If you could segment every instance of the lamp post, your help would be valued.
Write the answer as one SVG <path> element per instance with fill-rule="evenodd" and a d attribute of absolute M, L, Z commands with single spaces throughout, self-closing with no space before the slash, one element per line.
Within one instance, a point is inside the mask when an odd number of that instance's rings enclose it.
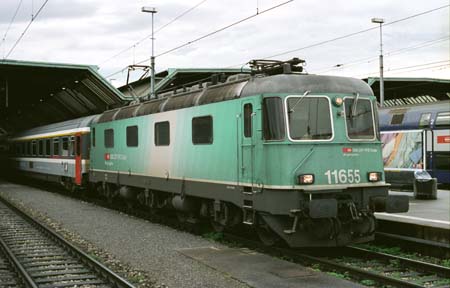
<path fill-rule="evenodd" d="M 145 13 L 151 13 L 152 17 L 152 32 L 151 36 L 152 44 L 152 51 L 150 61 L 151 59 L 151 73 L 150 92 L 150 99 L 155 98 L 155 66 L 154 47 L 154 14 L 157 13 L 156 9 L 153 7 L 142 7 L 141 11 Z"/>
<path fill-rule="evenodd" d="M 384 23 L 384 19 L 382 18 L 372 18 L 370 22 L 379 24 L 380 30 L 380 53 L 379 57 L 380 75 L 380 106 L 383 107 L 384 105 L 384 87 L 383 68 L 383 54 L 382 35 L 382 24 Z"/>

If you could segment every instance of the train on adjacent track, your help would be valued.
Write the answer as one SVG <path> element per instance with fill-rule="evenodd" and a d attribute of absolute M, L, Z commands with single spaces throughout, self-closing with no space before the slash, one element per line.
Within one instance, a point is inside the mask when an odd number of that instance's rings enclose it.
<path fill-rule="evenodd" d="M 437 178 L 438 183 L 446 185 L 450 185 L 450 100 L 402 106 L 386 107 L 379 110 L 380 126 L 381 136 L 383 144 L 383 157 L 385 165 L 386 176 L 388 182 L 399 185 L 412 185 L 414 177 L 414 172 L 420 170 L 426 170 L 433 177 Z"/>
<path fill-rule="evenodd" d="M 194 223 L 207 218 L 216 230 L 247 226 L 255 230 L 263 242 L 270 245 L 283 239 L 290 247 L 325 246 L 339 246 L 373 240 L 375 225 L 374 211 L 406 212 L 408 208 L 408 196 L 388 195 L 388 185 L 384 180 L 381 144 L 378 131 L 377 106 L 372 90 L 365 82 L 353 78 L 311 75 L 298 72 L 301 61 L 278 62 L 272 61 L 254 61 L 255 75 L 241 74 L 231 76 L 221 82 L 216 79 L 181 90 L 160 94 L 159 98 L 107 111 L 102 114 L 36 128 L 24 132 L 12 139 L 15 154 L 11 157 L 12 165 L 22 173 L 60 182 L 69 189 L 84 188 L 90 193 L 98 193 L 109 199 L 120 199 L 155 211 L 169 209 L 177 212 L 182 220 Z"/>

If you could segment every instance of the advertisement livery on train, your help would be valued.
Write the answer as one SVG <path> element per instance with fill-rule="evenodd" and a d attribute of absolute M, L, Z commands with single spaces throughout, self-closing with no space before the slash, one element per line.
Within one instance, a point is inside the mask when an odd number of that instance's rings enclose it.
<path fill-rule="evenodd" d="M 409 200 L 404 196 L 389 196 L 384 177 L 380 137 L 378 132 L 376 100 L 370 87 L 359 79 L 301 74 L 289 72 L 276 75 L 251 75 L 242 74 L 231 76 L 223 83 L 210 83 L 191 87 L 178 94 L 168 93 L 157 99 L 108 111 L 98 115 L 33 129 L 20 134 L 13 140 L 16 154 L 12 158 L 14 166 L 24 173 L 60 182 L 69 188 L 79 187 L 88 189 L 88 193 L 99 193 L 105 197 L 138 204 L 147 209 L 176 211 L 182 220 L 195 223 L 202 219 L 208 219 L 216 230 L 221 230 L 246 225 L 255 230 L 266 245 L 282 240 L 292 247 L 319 246 L 338 246 L 373 240 L 375 227 L 374 211 L 407 212 Z"/>
<path fill-rule="evenodd" d="M 437 178 L 438 183 L 450 185 L 450 100 L 429 103 L 406 106 L 387 107 L 379 110 L 381 137 L 383 144 L 383 156 L 386 174 L 388 182 L 401 185 L 408 184 L 412 184 L 415 171 L 424 169 L 433 177 Z"/>

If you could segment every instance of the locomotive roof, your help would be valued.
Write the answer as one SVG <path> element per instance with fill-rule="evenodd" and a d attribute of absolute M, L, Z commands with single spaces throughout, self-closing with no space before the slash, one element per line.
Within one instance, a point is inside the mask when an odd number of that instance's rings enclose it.
<path fill-rule="evenodd" d="M 343 93 L 347 94 L 358 93 L 362 95 L 373 95 L 373 92 L 369 85 L 360 79 L 345 77 L 331 76 L 315 75 L 293 74 L 280 74 L 268 77 L 255 77 L 250 80 L 244 88 L 241 94 L 241 97 L 270 93 L 289 93 L 302 94 L 309 90 L 312 93 Z"/>
<path fill-rule="evenodd" d="M 106 122 L 151 114 L 184 108 L 229 100 L 237 98 L 253 96 L 254 95 L 283 93 L 302 94 L 306 91 L 313 93 L 343 93 L 347 94 L 358 93 L 362 95 L 373 95 L 373 91 L 368 84 L 361 80 L 353 78 L 345 77 L 315 75 L 299 74 L 282 74 L 270 76 L 251 76 L 248 74 L 239 74 L 228 77 L 226 83 L 221 83 L 214 85 L 207 83 L 204 86 L 198 85 L 191 87 L 180 93 L 170 92 L 159 95 L 160 98 L 104 112 L 98 119 L 98 123 Z"/>

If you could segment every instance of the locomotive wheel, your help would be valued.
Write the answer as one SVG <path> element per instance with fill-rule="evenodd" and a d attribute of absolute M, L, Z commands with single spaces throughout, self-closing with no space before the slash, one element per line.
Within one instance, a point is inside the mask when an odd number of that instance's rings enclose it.
<path fill-rule="evenodd" d="M 186 213 L 177 211 L 176 214 L 177 218 L 179 222 L 185 225 L 192 225 L 198 223 L 199 220 L 198 219 L 195 214 L 190 213 Z"/>
<path fill-rule="evenodd" d="M 218 222 L 213 219 L 215 218 L 211 218 L 210 221 L 210 223 L 214 231 L 220 233 L 224 231 L 225 230 L 225 226 Z"/>
<path fill-rule="evenodd" d="M 281 238 L 269 227 L 261 217 L 259 217 L 258 220 L 259 223 L 257 224 L 256 229 L 257 234 L 262 243 L 266 246 L 273 246 L 281 242 Z"/>
<path fill-rule="evenodd" d="M 176 214 L 176 216 L 179 222 L 184 224 L 185 223 L 187 222 L 188 216 L 186 213 L 180 212 L 177 211 Z"/>

